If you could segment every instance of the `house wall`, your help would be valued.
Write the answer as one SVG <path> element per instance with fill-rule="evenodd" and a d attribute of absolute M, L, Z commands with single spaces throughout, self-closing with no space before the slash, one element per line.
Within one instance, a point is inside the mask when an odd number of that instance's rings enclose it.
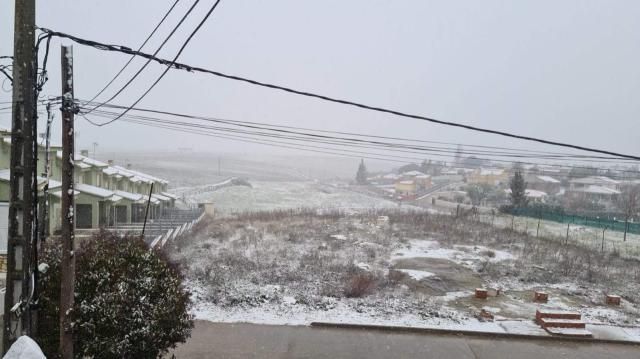
<path fill-rule="evenodd" d="M 468 182 L 472 184 L 484 184 L 491 185 L 495 186 L 501 183 L 506 183 L 508 180 L 508 175 L 505 171 L 505 173 L 498 175 L 494 174 L 482 175 L 478 173 L 471 174 L 468 178 Z"/>
<path fill-rule="evenodd" d="M 0 182 L 0 202 L 8 202 L 10 199 L 10 186 L 9 182 L 1 181 Z"/>
<path fill-rule="evenodd" d="M 1 136 L 0 138 L 0 169 L 5 169 L 10 167 L 10 151 L 11 147 L 9 143 L 4 142 L 3 138 Z"/>
<path fill-rule="evenodd" d="M 416 187 L 415 183 L 407 184 L 399 182 L 395 184 L 395 189 L 397 193 L 405 195 L 412 195 L 416 193 Z"/>

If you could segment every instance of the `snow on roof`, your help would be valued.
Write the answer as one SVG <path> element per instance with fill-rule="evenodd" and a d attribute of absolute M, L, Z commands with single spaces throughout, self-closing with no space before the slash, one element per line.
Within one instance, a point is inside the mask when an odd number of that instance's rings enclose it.
<path fill-rule="evenodd" d="M 10 180 L 10 170 L 8 169 L 1 169 L 0 172 L 0 181 L 4 181 L 9 182 Z M 61 186 L 61 182 L 55 180 L 49 179 L 49 189 L 53 189 Z M 43 186 L 46 181 L 46 178 L 38 176 L 37 178 L 38 180 L 38 187 Z"/>
<path fill-rule="evenodd" d="M 416 177 L 416 178 L 423 179 L 428 179 L 432 177 L 429 175 L 419 175 L 417 176 Z"/>
<path fill-rule="evenodd" d="M 562 182 L 552 177 L 548 176 L 536 176 L 538 179 L 544 182 L 551 183 L 559 183 Z"/>
<path fill-rule="evenodd" d="M 531 198 L 540 198 L 548 196 L 546 192 L 530 189 L 525 189 L 525 196 Z M 505 193 L 509 194 L 511 193 L 511 189 L 504 189 Z"/>
<path fill-rule="evenodd" d="M 114 193 L 119 196 L 132 201 L 137 201 L 143 198 L 143 195 L 135 193 L 128 192 L 119 190 L 115 190 Z"/>
<path fill-rule="evenodd" d="M 413 171 L 403 172 L 402 175 L 405 176 L 421 176 L 425 175 L 424 173 L 416 170 L 411 170 Z"/>
<path fill-rule="evenodd" d="M 51 196 L 52 195 L 56 197 L 61 198 L 61 195 L 62 191 L 60 190 L 55 191 L 51 192 Z M 76 190 L 74 190 L 74 197 L 77 196 L 80 192 Z"/>
<path fill-rule="evenodd" d="M 606 187 L 595 185 L 589 185 L 588 187 L 582 188 L 577 188 L 572 191 L 577 192 L 581 192 L 595 194 L 615 195 L 621 193 L 620 191 Z"/>
<path fill-rule="evenodd" d="M 87 169 L 93 167 L 89 164 L 85 163 L 81 161 L 76 161 L 74 165 L 74 166 L 79 168 L 82 169 Z"/>
<path fill-rule="evenodd" d="M 145 181 L 141 178 L 137 176 L 134 176 L 129 179 L 129 180 L 134 183 L 143 182 L 148 182 L 146 181 Z"/>
<path fill-rule="evenodd" d="M 48 185 L 49 190 L 61 187 L 61 182 L 55 180 L 49 179 L 49 187 Z M 38 177 L 38 189 L 40 190 L 44 190 L 44 186 L 46 182 L 46 178 L 42 177 Z"/>
<path fill-rule="evenodd" d="M 118 173 L 119 172 L 115 169 L 111 167 L 107 167 L 102 170 L 103 173 L 107 175 L 117 175 Z"/>
<path fill-rule="evenodd" d="M 400 181 L 397 183 L 401 184 L 405 184 L 410 185 L 414 184 L 414 181 L 412 180 L 403 180 L 405 181 Z"/>
<path fill-rule="evenodd" d="M 162 195 L 170 198 L 176 200 L 180 198 L 176 195 L 171 193 L 165 192 L 161 192 Z"/>
<path fill-rule="evenodd" d="M 390 173 L 385 175 L 384 174 L 383 178 L 388 179 L 395 179 L 399 178 L 399 175 L 393 173 Z"/>
<path fill-rule="evenodd" d="M 547 193 L 542 191 L 530 189 L 526 189 L 525 191 L 525 195 L 528 197 L 533 198 L 539 198 L 546 197 L 547 195 Z"/>
<path fill-rule="evenodd" d="M 488 176 L 492 175 L 496 176 L 501 175 L 505 173 L 505 170 L 503 169 L 481 169 L 480 171 L 480 175 L 483 176 Z"/>
<path fill-rule="evenodd" d="M 91 158 L 81 155 L 76 155 L 75 158 L 76 161 L 80 161 L 86 164 L 97 167 L 108 167 L 108 164 Z"/>
<path fill-rule="evenodd" d="M 456 175 L 458 174 L 458 170 L 454 169 L 447 169 L 440 172 L 440 173 L 444 175 Z"/>
<path fill-rule="evenodd" d="M 107 198 L 113 196 L 114 196 L 114 192 L 110 190 L 90 185 L 84 184 L 75 184 L 75 189 L 83 193 L 103 198 Z"/>
<path fill-rule="evenodd" d="M 590 177 L 585 177 L 572 180 L 571 179 L 571 183 L 590 184 L 597 185 L 601 184 L 606 185 L 616 185 L 620 183 L 620 182 L 612 179 L 605 176 L 588 176 Z"/>
<path fill-rule="evenodd" d="M 168 197 L 164 196 L 160 194 L 154 193 L 153 195 L 152 193 L 152 198 L 155 198 L 161 201 L 166 202 L 171 201 L 172 199 Z"/>
<path fill-rule="evenodd" d="M 168 181 L 148 174 L 133 170 L 121 167 L 122 166 L 112 166 L 122 172 L 132 174 L 130 175 L 137 176 L 141 180 L 148 183 L 153 182 L 157 182 L 165 184 L 166 184 L 170 183 Z"/>

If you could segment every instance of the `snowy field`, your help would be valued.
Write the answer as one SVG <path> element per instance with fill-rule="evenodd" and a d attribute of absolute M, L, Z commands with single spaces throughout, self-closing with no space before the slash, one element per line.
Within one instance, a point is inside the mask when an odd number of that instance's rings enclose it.
<path fill-rule="evenodd" d="M 387 208 L 397 208 L 401 206 L 396 202 L 378 198 L 352 191 L 347 188 L 336 185 L 326 184 L 310 181 L 283 182 L 251 181 L 252 187 L 240 186 L 229 187 L 207 193 L 200 194 L 191 199 L 195 202 L 205 202 L 212 201 L 215 205 L 216 211 L 227 213 L 281 209 L 310 208 L 326 210 L 339 209 L 346 210 L 351 209 L 355 210 Z M 402 205 L 401 208 L 409 208 L 418 209 L 417 207 Z"/>
<path fill-rule="evenodd" d="M 199 228 L 194 237 L 182 240 L 169 248 L 170 255 L 187 268 L 187 285 L 192 291 L 195 304 L 193 311 L 197 318 L 214 321 L 283 324 L 308 324 L 314 321 L 380 324 L 534 334 L 546 335 L 532 320 L 538 307 L 580 311 L 593 333 L 602 338 L 640 340 L 640 314 L 638 310 L 640 269 L 637 263 L 608 255 L 604 257 L 576 246 L 560 247 L 557 241 L 537 239 L 520 233 L 479 223 L 458 221 L 449 216 L 399 211 L 396 203 L 352 192 L 342 188 L 310 182 L 259 182 L 252 187 L 229 187 L 206 195 L 225 215 Z M 503 294 L 484 300 L 474 299 L 473 292 L 476 287 L 500 288 Z M 604 292 L 621 294 L 624 299 L 621 307 L 610 307 L 602 305 Z M 537 304 L 532 301 L 532 290 L 546 290 L 551 298 L 548 304 Z M 482 308 L 494 315 L 495 321 L 483 321 L 477 317 Z M 323 210 L 303 211 L 296 215 L 281 210 L 304 207 Z M 389 221 L 378 219 L 380 214 L 389 216 Z"/>

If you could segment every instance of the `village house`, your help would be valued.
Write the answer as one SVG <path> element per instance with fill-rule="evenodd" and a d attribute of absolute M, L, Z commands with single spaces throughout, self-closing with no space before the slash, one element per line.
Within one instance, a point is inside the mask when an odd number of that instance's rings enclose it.
<path fill-rule="evenodd" d="M 415 180 L 402 180 L 395 183 L 395 193 L 402 198 L 414 198 L 417 192 L 417 186 Z"/>
<path fill-rule="evenodd" d="M 527 189 L 531 189 L 541 191 L 546 193 L 550 195 L 554 195 L 560 192 L 561 188 L 561 181 L 553 177 L 545 175 L 530 174 L 524 177 L 527 184 Z"/>
<path fill-rule="evenodd" d="M 569 186 L 565 192 L 565 197 L 570 200 L 586 200 L 608 206 L 612 205 L 621 191 L 622 182 L 603 176 L 590 176 L 571 180 L 569 180 Z"/>
<path fill-rule="evenodd" d="M 405 172 L 400 175 L 403 182 L 404 181 L 413 181 L 415 184 L 417 192 L 423 191 L 431 187 L 432 183 L 431 176 L 423 173 L 419 171 L 411 171 Z"/>
<path fill-rule="evenodd" d="M 174 207 L 177 196 L 167 192 L 168 181 L 132 169 L 114 165 L 112 161 L 104 162 L 90 158 L 87 151 L 81 151 L 81 154 L 75 156 L 74 169 L 75 224 L 77 229 L 96 229 L 102 227 L 116 227 L 120 224 L 129 224 L 143 221 L 147 202 L 150 203 L 149 218 L 153 219 L 161 215 L 166 208 Z M 46 150 L 41 144 L 38 148 L 38 161 L 37 166 L 39 203 L 45 203 L 43 190 L 47 181 L 49 185 L 49 216 L 46 220 L 48 233 L 57 233 L 61 226 L 61 206 L 62 152 L 60 146 L 50 146 L 49 156 L 50 162 L 49 178 L 44 178 Z M 9 163 L 11 147 L 11 131 L 0 129 L 0 253 L 6 250 L 6 242 L 9 198 L 10 194 L 9 179 Z"/>
<path fill-rule="evenodd" d="M 577 190 L 587 188 L 594 186 L 607 188 L 612 190 L 619 191 L 621 186 L 621 182 L 610 178 L 605 176 L 590 176 L 586 177 L 569 180 L 569 190 Z"/>
<path fill-rule="evenodd" d="M 543 203 L 545 202 L 548 195 L 546 192 L 538 190 L 532 189 L 527 188 L 526 190 L 525 188 L 525 196 L 529 201 L 531 203 Z M 507 195 L 511 195 L 511 189 L 506 189 L 504 190 Z"/>
<path fill-rule="evenodd" d="M 474 171 L 467 176 L 467 182 L 470 184 L 484 184 L 494 186 L 496 186 L 508 183 L 509 179 L 509 173 L 504 169 L 487 169 L 481 168 Z"/>
<path fill-rule="evenodd" d="M 432 187 L 432 179 L 430 175 L 427 175 L 419 171 L 413 170 L 415 171 L 410 171 L 404 172 L 398 176 L 394 184 L 395 194 L 403 198 L 415 198 L 416 195 Z"/>

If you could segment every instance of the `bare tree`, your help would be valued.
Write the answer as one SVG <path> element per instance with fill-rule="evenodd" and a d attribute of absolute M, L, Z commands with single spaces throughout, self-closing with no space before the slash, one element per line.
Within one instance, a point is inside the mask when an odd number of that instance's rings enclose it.
<path fill-rule="evenodd" d="M 626 241 L 626 237 L 628 226 L 629 221 L 632 217 L 636 215 L 640 209 L 640 185 L 627 185 L 623 187 L 620 195 L 618 195 L 616 202 L 618 209 L 622 211 L 624 215 L 625 222 L 624 239 L 622 240 Z"/>

